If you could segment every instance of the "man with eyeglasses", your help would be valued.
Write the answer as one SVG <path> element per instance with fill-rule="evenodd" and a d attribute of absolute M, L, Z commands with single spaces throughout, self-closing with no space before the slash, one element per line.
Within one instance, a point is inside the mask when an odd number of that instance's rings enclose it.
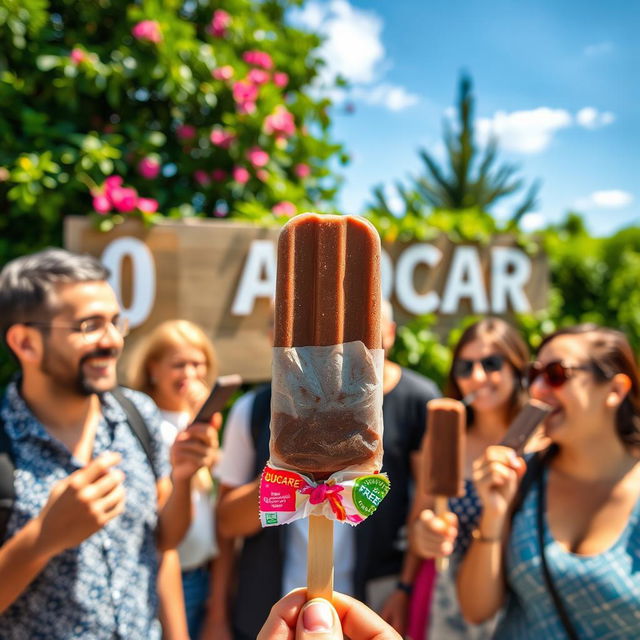
<path fill-rule="evenodd" d="M 170 466 L 159 436 L 160 417 L 153 402 L 141 393 L 122 391 L 146 423 L 150 439 L 147 453 L 133 431 L 126 411 L 110 392 L 117 386 L 116 365 L 128 329 L 115 295 L 106 280 L 108 272 L 96 259 L 55 248 L 11 261 L 0 273 L 0 327 L 5 343 L 20 364 L 20 378 L 9 385 L 0 407 L 1 423 L 15 469 L 13 481 L 15 496 L 0 549 L 0 637 L 7 639 L 46 638 L 55 639 L 160 638 L 160 627 L 156 619 L 158 552 L 177 546 L 190 522 L 190 480 L 197 469 L 209 463 L 214 454 L 215 430 L 209 425 L 193 425 L 172 449 Z"/>

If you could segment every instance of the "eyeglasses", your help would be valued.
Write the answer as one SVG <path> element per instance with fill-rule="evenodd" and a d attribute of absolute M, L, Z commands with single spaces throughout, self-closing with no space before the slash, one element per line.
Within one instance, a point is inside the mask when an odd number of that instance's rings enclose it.
<path fill-rule="evenodd" d="M 458 358 L 454 361 L 453 368 L 453 375 L 458 378 L 468 378 L 472 375 L 475 364 L 479 362 L 485 373 L 490 374 L 501 370 L 505 361 L 505 356 L 498 354 L 493 354 L 477 360 Z"/>
<path fill-rule="evenodd" d="M 549 362 L 544 365 L 538 362 L 530 363 L 527 368 L 526 373 L 527 386 L 530 387 L 541 374 L 547 386 L 554 388 L 558 388 L 564 385 L 572 376 L 575 371 L 580 370 L 589 371 L 594 369 L 591 365 L 567 365 L 558 360 Z"/>
<path fill-rule="evenodd" d="M 126 337 L 129 332 L 129 323 L 127 318 L 120 316 L 111 321 L 101 317 L 91 318 L 84 320 L 76 325 L 60 325 L 52 323 L 40 322 L 25 322 L 23 325 L 37 327 L 67 329 L 72 331 L 81 333 L 86 343 L 91 344 L 97 343 L 103 338 L 110 326 L 113 326 L 122 337 Z"/>

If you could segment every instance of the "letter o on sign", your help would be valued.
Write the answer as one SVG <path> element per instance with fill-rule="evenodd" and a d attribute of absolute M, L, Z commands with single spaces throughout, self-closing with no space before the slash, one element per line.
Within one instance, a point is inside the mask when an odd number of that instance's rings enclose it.
<path fill-rule="evenodd" d="M 134 237 L 122 237 L 111 242 L 105 249 L 101 258 L 102 263 L 110 270 L 111 274 L 109 281 L 116 294 L 121 307 L 123 316 L 127 317 L 132 328 L 139 326 L 149 317 L 154 304 L 156 289 L 156 271 L 153 256 L 145 243 Z M 132 298 L 130 307 L 124 307 L 122 299 L 122 265 L 125 257 L 129 257 L 132 262 Z"/>

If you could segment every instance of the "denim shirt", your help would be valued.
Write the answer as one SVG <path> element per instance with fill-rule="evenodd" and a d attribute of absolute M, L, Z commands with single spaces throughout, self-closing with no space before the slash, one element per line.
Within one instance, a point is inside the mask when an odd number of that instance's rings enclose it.
<path fill-rule="evenodd" d="M 167 453 L 160 440 L 160 416 L 154 403 L 145 395 L 125 389 L 144 419 L 151 434 L 153 470 L 139 442 L 126 422 L 126 415 L 109 392 L 101 398 L 103 414 L 96 429 L 93 458 L 108 450 L 122 454 L 122 461 L 117 465 L 125 474 L 124 486 L 126 495 L 125 511 L 76 547 L 68 549 L 51 559 L 25 590 L 0 617 L 0 636 L 1 640 L 48 639 L 83 640 L 160 638 L 160 628 L 156 616 L 158 604 L 156 586 L 158 559 L 155 540 L 157 517 L 156 477 L 161 478 L 169 474 Z M 16 497 L 7 532 L 7 539 L 40 513 L 54 484 L 83 466 L 62 443 L 50 435 L 27 407 L 13 382 L 8 388 L 0 409 L 12 447 L 15 466 L 14 482 Z"/>

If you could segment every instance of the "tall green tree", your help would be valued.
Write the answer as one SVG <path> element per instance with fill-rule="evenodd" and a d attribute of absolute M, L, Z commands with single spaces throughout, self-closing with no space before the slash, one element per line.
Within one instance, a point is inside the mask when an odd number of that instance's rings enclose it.
<path fill-rule="evenodd" d="M 453 124 L 447 117 L 444 121 L 444 142 L 447 154 L 446 165 L 439 164 L 432 154 L 422 148 L 419 153 L 424 165 L 424 173 L 412 179 L 409 188 L 397 183 L 396 188 L 409 216 L 425 216 L 434 210 L 439 210 L 456 212 L 473 210 L 477 213 L 487 214 L 498 201 L 525 188 L 524 179 L 518 176 L 518 168 L 515 164 L 498 162 L 498 141 L 492 136 L 484 149 L 479 146 L 476 139 L 474 123 L 474 113 L 475 103 L 470 75 L 464 74 L 460 77 L 456 109 L 457 117 Z M 530 186 L 521 202 L 515 206 L 510 218 L 509 226 L 515 227 L 524 214 L 536 207 L 539 181 Z M 373 190 L 373 210 L 378 214 L 393 215 L 382 185 Z"/>

